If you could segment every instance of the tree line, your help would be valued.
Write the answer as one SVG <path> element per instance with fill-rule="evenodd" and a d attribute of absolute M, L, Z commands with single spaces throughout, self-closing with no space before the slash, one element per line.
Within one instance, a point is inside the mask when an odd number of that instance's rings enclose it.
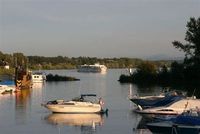
<path fill-rule="evenodd" d="M 39 56 L 26 56 L 22 53 L 4 54 L 4 53 L 0 51 L 0 66 L 3 67 L 4 63 L 3 65 L 4 62 L 8 63 L 11 68 L 13 68 L 20 65 L 33 70 L 40 70 L 44 69 L 48 70 L 53 69 L 74 69 L 81 65 L 88 64 L 93 64 L 97 63 L 105 65 L 109 68 L 134 68 L 138 66 L 140 64 L 146 61 L 141 59 L 135 58 L 125 58 L 127 57 L 119 58 L 107 58 L 87 57 L 74 57 L 70 58 L 65 56 L 49 57 Z M 155 64 L 155 66 L 160 66 L 165 65 L 169 66 L 171 63 L 171 61 L 151 61 L 152 64 Z"/>
<path fill-rule="evenodd" d="M 155 84 L 159 85 L 170 86 L 174 84 L 188 84 L 199 85 L 200 77 L 200 18 L 194 19 L 196 18 L 190 18 L 190 19 L 187 23 L 186 27 L 187 29 L 185 37 L 185 43 L 182 43 L 178 41 L 173 41 L 172 43 L 174 47 L 185 53 L 185 57 L 183 62 L 178 62 L 176 61 L 171 64 L 170 68 L 166 67 L 168 66 L 163 66 L 159 68 L 158 68 L 153 64 L 149 62 L 144 62 L 137 67 L 137 71 L 129 76 L 127 75 L 121 75 L 119 79 L 120 82 L 131 82 L 144 85 Z"/>

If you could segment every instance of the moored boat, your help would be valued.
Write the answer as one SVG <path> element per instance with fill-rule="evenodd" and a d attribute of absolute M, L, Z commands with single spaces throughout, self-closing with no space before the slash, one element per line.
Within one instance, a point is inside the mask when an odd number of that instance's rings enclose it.
<path fill-rule="evenodd" d="M 73 99 L 69 101 L 59 100 L 50 101 L 42 105 L 54 113 L 99 113 L 103 112 L 103 102 L 101 98 L 99 100 L 97 99 L 95 94 L 82 94 L 81 96 Z M 87 98 L 93 98 L 93 100 L 89 99 Z"/>
<path fill-rule="evenodd" d="M 30 72 L 27 68 L 26 70 L 23 66 L 17 66 L 15 69 L 15 84 L 17 89 L 30 89 L 32 85 L 31 76 L 31 70 Z"/>
<path fill-rule="evenodd" d="M 9 92 L 15 92 L 16 90 L 17 89 L 13 86 L 4 85 L 0 85 L 0 94 L 3 94 Z"/>
<path fill-rule="evenodd" d="M 32 82 L 35 83 L 40 82 L 44 82 L 46 79 L 46 75 L 44 73 L 36 72 L 37 73 L 32 73 L 31 78 L 32 78 Z"/>
<path fill-rule="evenodd" d="M 177 115 L 182 113 L 186 110 L 195 109 L 197 107 L 199 107 L 200 109 L 200 99 L 192 98 L 184 98 L 186 99 L 182 99 L 171 103 L 165 106 L 151 108 L 143 109 L 139 109 L 135 110 L 136 112 L 144 114 L 160 114 Z"/>

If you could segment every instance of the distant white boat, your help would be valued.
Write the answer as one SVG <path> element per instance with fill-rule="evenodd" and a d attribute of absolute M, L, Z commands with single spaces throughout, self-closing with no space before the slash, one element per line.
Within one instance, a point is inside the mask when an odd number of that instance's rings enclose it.
<path fill-rule="evenodd" d="M 165 106 L 157 107 L 153 108 L 141 109 L 136 110 L 136 112 L 144 114 L 168 114 L 177 115 L 182 113 L 186 110 L 194 109 L 198 107 L 199 109 L 200 107 L 200 99 L 190 98 L 185 98 L 187 99 L 182 99 L 171 103 Z"/>
<path fill-rule="evenodd" d="M 16 91 L 16 88 L 12 86 L 4 85 L 0 85 L 0 94 L 2 94 L 8 92 L 12 92 Z"/>
<path fill-rule="evenodd" d="M 91 65 L 84 64 L 84 65 L 79 66 L 78 68 L 78 72 L 85 72 L 100 73 L 105 73 L 107 71 L 107 67 L 104 65 L 97 64 Z"/>
<path fill-rule="evenodd" d="M 46 79 L 46 75 L 44 73 L 36 72 L 38 73 L 34 73 L 30 76 L 32 76 L 32 81 L 33 83 L 38 82 L 44 82 Z"/>
<path fill-rule="evenodd" d="M 50 101 L 45 104 L 41 104 L 45 107 L 54 113 L 101 113 L 103 111 L 102 108 L 103 103 L 101 99 L 99 100 L 98 101 L 95 94 L 84 94 L 79 97 L 73 99 L 69 101 L 60 100 Z M 93 100 L 88 98 L 91 98 L 92 96 Z"/>

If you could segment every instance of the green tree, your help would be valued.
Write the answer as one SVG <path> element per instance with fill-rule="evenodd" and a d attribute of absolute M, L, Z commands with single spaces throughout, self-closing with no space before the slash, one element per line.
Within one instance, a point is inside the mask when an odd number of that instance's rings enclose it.
<path fill-rule="evenodd" d="M 191 80 L 191 78 L 196 80 L 199 79 L 200 79 L 200 18 L 196 19 L 194 18 L 190 18 L 190 20 L 187 24 L 187 29 L 186 33 L 185 38 L 186 43 L 184 44 L 178 41 L 176 41 L 172 42 L 174 46 L 185 53 L 184 66 L 185 70 L 184 72 L 185 78 Z"/>
<path fill-rule="evenodd" d="M 147 74 L 156 74 L 156 70 L 157 70 L 155 65 L 152 63 L 147 61 L 142 63 L 138 66 L 139 72 L 141 72 Z"/>
<path fill-rule="evenodd" d="M 176 80 L 183 80 L 184 78 L 184 68 L 183 64 L 177 62 L 173 62 L 171 65 L 171 70 L 172 78 Z"/>
<path fill-rule="evenodd" d="M 156 70 L 157 70 L 155 65 L 151 62 L 146 61 L 146 62 L 141 63 L 138 67 L 138 71 L 131 76 L 132 77 L 132 81 L 139 84 L 144 84 L 149 85 L 147 84 L 152 84 L 156 83 L 156 79 L 157 75 Z"/>
<path fill-rule="evenodd" d="M 13 54 L 15 65 L 26 66 L 28 62 L 28 60 L 26 56 L 25 57 L 23 53 L 15 53 Z"/>
<path fill-rule="evenodd" d="M 185 38 L 186 44 L 184 44 L 178 41 L 174 41 L 173 44 L 175 47 L 184 52 L 185 52 L 185 60 L 184 64 L 185 63 L 189 66 L 196 64 L 200 64 L 200 18 L 196 19 L 194 18 L 190 18 L 190 20 L 187 24 L 187 29 Z"/>

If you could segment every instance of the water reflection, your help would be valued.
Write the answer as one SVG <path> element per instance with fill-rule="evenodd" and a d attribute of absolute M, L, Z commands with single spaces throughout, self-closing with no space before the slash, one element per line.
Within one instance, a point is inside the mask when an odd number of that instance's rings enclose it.
<path fill-rule="evenodd" d="M 103 116 L 104 115 L 96 114 L 61 114 L 53 113 L 55 114 L 51 114 L 46 117 L 45 116 L 45 120 L 47 120 L 47 122 L 52 124 L 55 125 L 62 125 L 71 126 L 80 127 L 80 129 L 82 133 L 88 132 L 90 133 L 96 130 L 96 126 L 102 126 L 104 121 Z"/>
<path fill-rule="evenodd" d="M 147 116 L 143 115 L 137 126 L 137 129 L 147 129 L 146 124 L 153 121 L 153 117 L 151 116 Z"/>
<path fill-rule="evenodd" d="M 35 89 L 42 89 L 45 83 L 41 82 L 37 82 L 39 83 L 33 83 L 32 88 Z"/>
<path fill-rule="evenodd" d="M 57 70 L 55 74 L 64 75 L 74 76 L 81 79 L 81 81 L 73 82 L 57 82 L 35 83 L 33 84 L 32 89 L 22 90 L 21 92 L 10 94 L 0 96 L 0 108 L 2 112 L 0 112 L 0 117 L 2 121 L 0 124 L 1 133 L 10 134 L 38 134 L 42 133 L 49 134 L 57 134 L 55 133 L 64 134 L 68 133 L 71 134 L 108 134 L 148 134 L 152 133 L 145 128 L 144 130 L 146 122 L 141 115 L 132 112 L 134 108 L 134 105 L 128 98 L 135 95 L 144 96 L 149 94 L 153 95 L 160 92 L 161 87 L 145 87 L 141 88 L 133 84 L 120 84 L 117 80 L 122 70 L 114 69 L 108 71 L 106 75 L 97 74 L 79 73 L 73 70 Z M 105 107 L 109 109 L 109 119 L 104 116 L 93 114 L 86 115 L 69 114 L 48 114 L 48 112 L 45 108 L 41 107 L 41 103 L 48 100 L 57 99 L 67 99 L 78 95 L 82 93 L 95 93 L 102 97 L 105 101 Z M 52 73 L 56 70 L 51 70 L 48 72 Z M 12 129 L 9 128 L 12 126 Z M 198 92 L 197 90 L 195 94 Z"/>
<path fill-rule="evenodd" d="M 31 103 L 31 90 L 29 89 L 23 89 L 25 90 L 21 90 L 21 91 L 16 93 L 15 96 L 15 114 L 16 122 L 19 124 L 25 124 L 27 120 L 28 116 L 27 114 L 30 113 L 29 110 Z"/>
<path fill-rule="evenodd" d="M 152 121 L 154 119 L 150 116 L 147 116 L 138 114 L 133 112 L 133 117 L 135 118 L 136 122 L 134 124 L 133 128 L 133 132 L 136 134 L 150 134 L 151 132 L 147 129 L 146 124 Z"/>
<path fill-rule="evenodd" d="M 102 116 L 99 114 L 52 114 L 48 115 L 45 119 L 47 119 L 48 122 L 53 124 L 72 126 L 92 126 L 94 127 L 98 125 L 99 126 L 101 126 L 103 123 L 103 116 Z"/>
<path fill-rule="evenodd" d="M 25 90 L 21 90 L 21 91 L 16 93 L 15 98 L 16 96 L 16 107 L 26 107 L 27 105 L 27 101 L 28 103 L 31 97 L 31 90 L 29 89 L 23 89 Z"/>

